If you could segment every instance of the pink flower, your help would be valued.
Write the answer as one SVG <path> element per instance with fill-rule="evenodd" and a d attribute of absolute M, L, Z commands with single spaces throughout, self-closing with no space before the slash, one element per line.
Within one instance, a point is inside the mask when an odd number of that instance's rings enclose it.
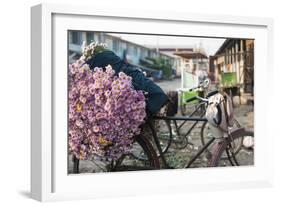
<path fill-rule="evenodd" d="M 68 123 L 69 127 L 69 151 L 79 159 L 87 159 L 94 155 L 103 155 L 109 159 L 115 159 L 119 157 L 123 154 L 129 151 L 132 146 L 134 136 L 140 133 L 140 127 L 146 115 L 145 110 L 145 99 L 142 92 L 135 91 L 132 87 L 131 77 L 122 72 L 114 76 L 114 71 L 111 66 L 106 66 L 105 71 L 101 68 L 95 68 L 93 72 L 85 63 L 83 58 L 69 66 L 69 119 Z"/>
<path fill-rule="evenodd" d="M 116 119 L 115 121 L 115 125 L 120 126 L 121 122 L 119 119 Z"/>
<path fill-rule="evenodd" d="M 96 67 L 94 69 L 95 72 L 102 72 L 104 70 L 102 68 Z"/>
<path fill-rule="evenodd" d="M 99 119 L 97 120 L 101 119 L 105 119 L 106 118 L 106 114 L 104 113 L 99 112 L 99 113 L 96 114 L 96 119 Z"/>
<path fill-rule="evenodd" d="M 98 126 L 94 126 L 93 129 L 93 130 L 95 133 L 99 132 L 99 127 Z"/>
<path fill-rule="evenodd" d="M 84 124 L 82 120 L 81 119 L 77 119 L 76 121 L 76 125 L 80 128 L 83 128 L 84 126 Z"/>
<path fill-rule="evenodd" d="M 130 106 L 126 106 L 125 109 L 125 110 L 127 113 L 131 111 L 131 107 Z"/>
<path fill-rule="evenodd" d="M 102 104 L 102 101 L 99 99 L 95 99 L 95 104 L 99 106 L 103 105 Z"/>
<path fill-rule="evenodd" d="M 111 109 L 111 105 L 109 101 L 107 101 L 104 107 L 105 110 L 108 111 Z"/>
<path fill-rule="evenodd" d="M 89 93 L 92 95 L 96 94 L 95 93 L 95 85 L 94 84 L 90 84 L 89 87 Z"/>
<path fill-rule="evenodd" d="M 137 108 L 137 106 L 135 102 L 134 101 L 131 105 L 132 110 L 136 110 Z"/>
<path fill-rule="evenodd" d="M 105 91 L 105 96 L 108 97 L 112 94 L 111 93 L 110 90 L 106 90 L 108 91 Z"/>
<path fill-rule="evenodd" d="M 73 64 L 69 66 L 69 67 L 71 74 L 75 74 L 76 72 L 76 68 Z"/>
<path fill-rule="evenodd" d="M 79 99 L 82 103 L 86 103 L 87 99 L 85 97 L 81 96 L 80 95 Z"/>

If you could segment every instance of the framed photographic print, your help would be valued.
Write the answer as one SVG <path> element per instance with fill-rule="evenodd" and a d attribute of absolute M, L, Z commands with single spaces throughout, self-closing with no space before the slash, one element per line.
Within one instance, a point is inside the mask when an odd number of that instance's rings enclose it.
<path fill-rule="evenodd" d="M 33 198 L 42 201 L 104 197 L 126 195 L 227 189 L 251 187 L 263 187 L 272 185 L 272 148 L 273 134 L 269 129 L 268 116 L 265 111 L 270 103 L 263 98 L 263 94 L 270 93 L 263 85 L 273 85 L 269 77 L 273 74 L 272 61 L 272 20 L 266 18 L 218 16 L 176 13 L 166 14 L 161 12 L 131 11 L 116 11 L 108 9 L 49 4 L 42 4 L 31 8 L 32 69 L 32 110 L 31 193 Z"/>

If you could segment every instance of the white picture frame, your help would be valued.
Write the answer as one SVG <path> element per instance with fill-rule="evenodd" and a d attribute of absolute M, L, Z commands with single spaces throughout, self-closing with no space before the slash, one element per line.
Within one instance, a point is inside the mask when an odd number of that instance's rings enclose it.
<path fill-rule="evenodd" d="M 270 92 L 262 85 L 266 84 L 268 89 L 273 84 L 269 77 L 273 74 L 272 54 L 273 50 L 273 20 L 268 18 L 211 15 L 180 13 L 167 13 L 130 10 L 116 10 L 109 8 L 99 8 L 52 4 L 41 4 L 31 8 L 31 48 L 32 52 L 31 69 L 31 106 L 32 110 L 31 119 L 32 126 L 31 131 L 31 198 L 41 201 L 66 200 L 141 194 L 148 194 L 214 190 L 235 189 L 253 187 L 270 187 L 273 183 L 273 133 L 269 128 L 269 115 L 266 111 L 270 103 L 262 95 Z M 67 120 L 65 115 L 67 108 L 65 95 L 67 60 L 67 31 L 72 29 L 81 30 L 97 30 L 102 31 L 164 34 L 179 34 L 197 36 L 255 38 L 255 145 L 255 166 L 248 167 L 166 170 L 139 172 L 132 172 L 84 175 L 67 175 L 67 161 L 66 124 Z M 66 68 L 60 70 L 55 68 Z"/>

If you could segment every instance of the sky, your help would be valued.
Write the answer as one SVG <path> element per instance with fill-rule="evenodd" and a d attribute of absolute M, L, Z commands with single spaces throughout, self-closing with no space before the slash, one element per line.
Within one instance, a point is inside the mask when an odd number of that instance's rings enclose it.
<path fill-rule="evenodd" d="M 149 35 L 127 34 L 114 33 L 110 33 L 110 35 L 113 35 L 129 41 L 132 42 L 142 45 L 155 48 L 160 47 L 158 48 L 165 47 L 170 47 L 174 48 L 179 47 L 190 47 L 194 48 L 203 47 L 207 55 L 211 55 L 215 54 L 215 53 L 225 40 L 226 39 L 220 38 L 213 38 L 191 37 L 187 37 L 167 36 Z"/>

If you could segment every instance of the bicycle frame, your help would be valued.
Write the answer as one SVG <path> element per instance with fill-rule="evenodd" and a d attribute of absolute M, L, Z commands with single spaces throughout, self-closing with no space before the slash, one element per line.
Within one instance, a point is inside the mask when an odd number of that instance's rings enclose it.
<path fill-rule="evenodd" d="M 174 121 L 181 120 L 186 122 L 189 121 L 195 121 L 195 125 L 199 122 L 205 122 L 208 120 L 205 118 L 199 117 L 183 117 L 165 116 L 156 116 L 152 118 L 154 119 L 158 119 Z M 147 122 L 149 126 L 149 127 L 151 130 L 154 142 L 155 142 L 158 152 L 159 150 L 160 157 L 163 162 L 165 168 L 171 168 L 168 164 L 165 158 L 161 148 L 160 143 L 155 130 L 149 118 Z M 216 138 L 213 138 L 209 140 L 197 153 L 188 163 L 186 167 L 187 168 L 189 168 L 196 159 L 208 148 L 215 139 Z M 190 131 L 194 128 L 194 125 L 189 129 L 188 133 L 189 135 Z"/>
<path fill-rule="evenodd" d="M 173 121 L 175 125 L 177 134 L 180 135 L 179 132 L 179 131 L 186 122 L 191 121 L 192 120 L 185 120 L 187 119 L 183 120 L 183 121 L 178 127 L 176 120 L 173 120 Z M 194 114 L 201 108 L 203 107 L 201 106 L 205 106 L 206 103 L 204 102 L 202 102 L 198 104 L 195 109 L 191 114 L 187 116 L 189 118 L 193 117 Z M 195 121 L 195 122 L 189 129 L 184 136 L 185 137 L 187 137 L 193 129 L 198 123 L 200 121 Z M 203 118 L 203 117 L 205 113 L 205 111 L 201 114 L 200 119 Z M 177 120 L 179 120 L 178 118 Z"/>

